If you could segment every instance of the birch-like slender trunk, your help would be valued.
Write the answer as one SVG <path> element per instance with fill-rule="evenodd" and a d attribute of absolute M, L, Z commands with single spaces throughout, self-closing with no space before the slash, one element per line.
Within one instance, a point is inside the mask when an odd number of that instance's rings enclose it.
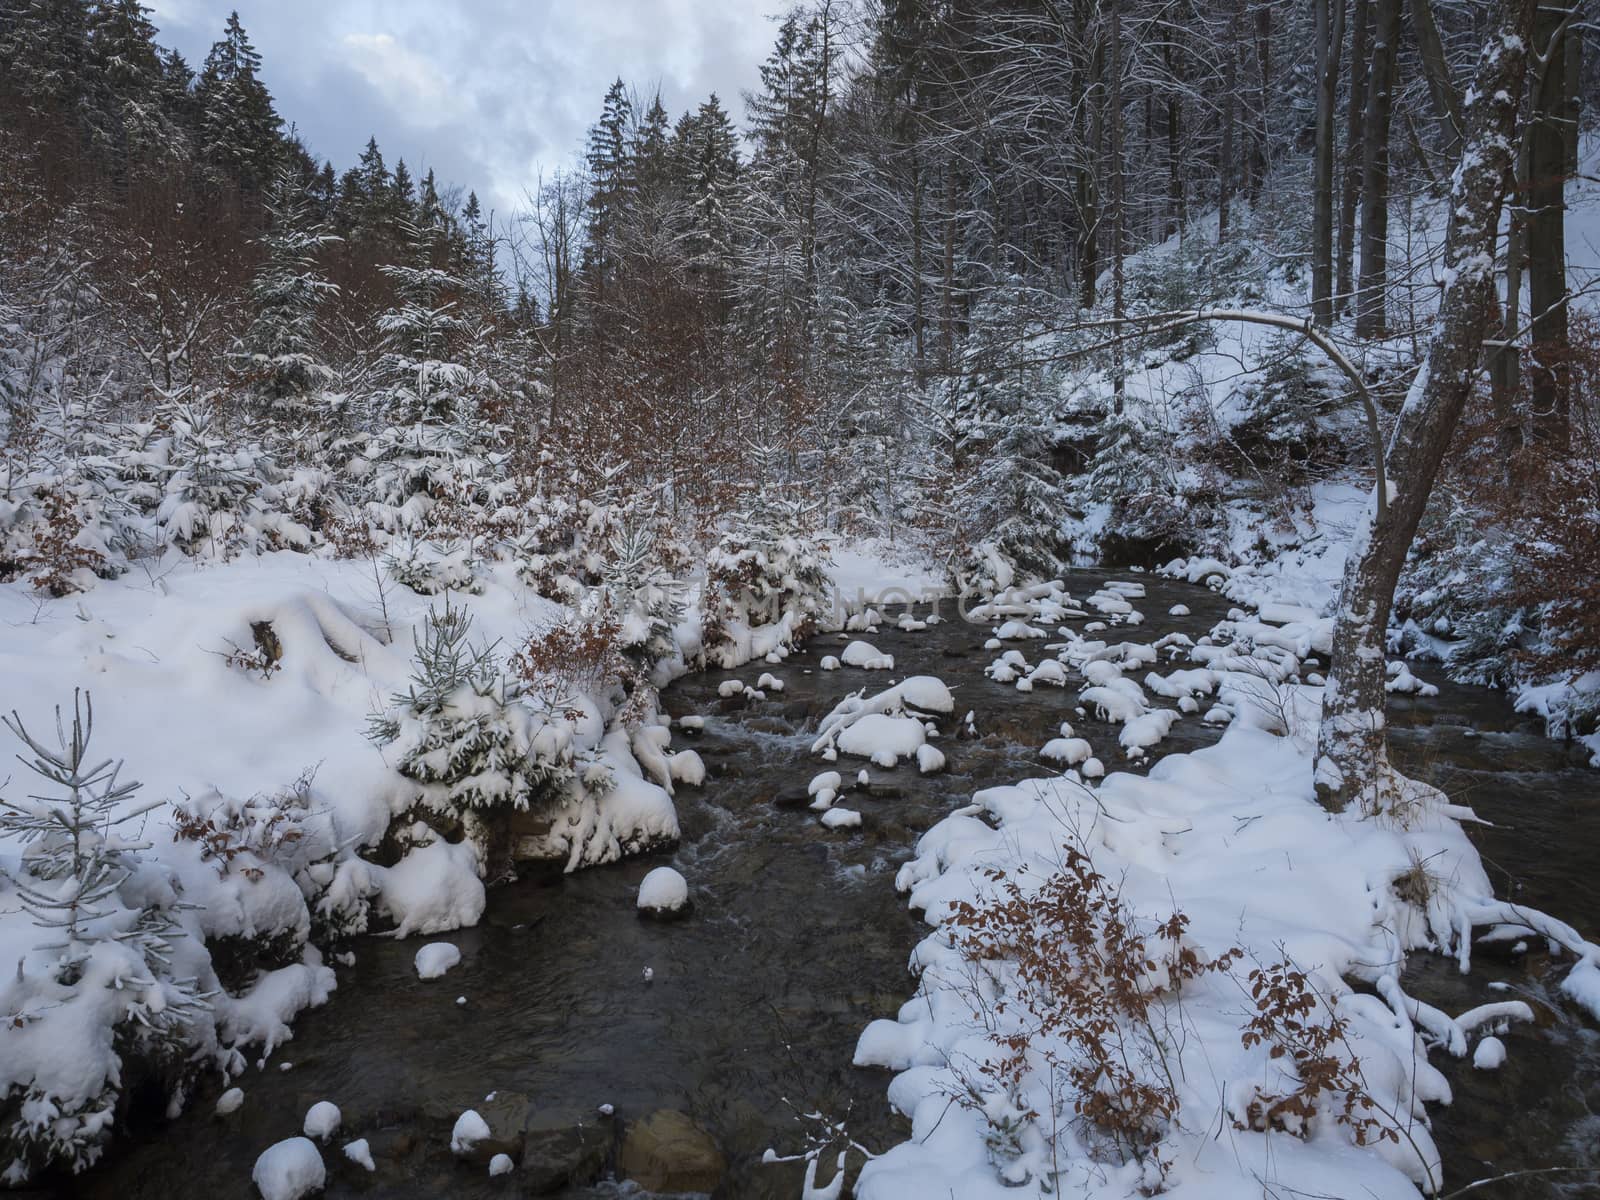
<path fill-rule="evenodd" d="M 1396 581 L 1480 365 L 1482 345 L 1493 314 L 1495 293 L 1494 250 L 1506 179 L 1516 144 L 1517 118 L 1526 70 L 1528 37 L 1534 0 L 1498 0 L 1496 28 L 1484 48 L 1463 107 L 1463 155 L 1452 182 L 1445 247 L 1446 281 L 1425 356 L 1400 413 L 1384 459 L 1390 494 L 1381 519 L 1373 502 L 1353 540 L 1345 570 L 1319 732 L 1315 776 L 1317 798 L 1330 810 L 1341 811 L 1353 803 L 1372 813 L 1387 810 L 1399 792 L 1389 761 L 1385 719 L 1386 635 Z"/>

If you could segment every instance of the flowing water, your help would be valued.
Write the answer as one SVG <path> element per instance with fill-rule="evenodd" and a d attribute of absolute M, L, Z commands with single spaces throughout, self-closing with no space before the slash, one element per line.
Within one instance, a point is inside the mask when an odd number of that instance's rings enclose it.
<path fill-rule="evenodd" d="M 797 1167 L 761 1164 L 762 1151 L 800 1148 L 806 1111 L 845 1121 L 857 1142 L 882 1149 L 908 1132 L 885 1104 L 886 1073 L 850 1067 L 855 1040 L 869 1019 L 893 1015 L 912 990 L 906 957 L 925 931 L 892 886 L 919 833 L 982 787 L 1042 773 L 1036 749 L 1067 719 L 1111 767 L 1120 762 L 1115 728 L 1077 717 L 1075 687 L 1023 694 L 985 679 L 987 629 L 949 618 L 915 634 L 884 628 L 869 640 L 897 660 L 894 673 L 816 669 L 841 639 L 819 637 L 783 664 L 688 676 L 663 694 L 671 713 L 705 715 L 704 734 L 674 740 L 699 750 L 709 770 L 704 790 L 679 789 L 683 840 L 674 853 L 560 877 L 522 880 L 493 890 L 481 925 L 449 935 L 463 962 L 441 980 L 419 981 L 412 963 L 418 940 L 363 939 L 327 1006 L 301 1015 L 293 1040 L 239 1081 L 247 1100 L 231 1117 L 213 1115 L 214 1087 L 170 1123 L 152 1113 L 100 1169 L 49 1194 L 124 1200 L 249 1196 L 251 1164 L 267 1144 L 298 1133 L 306 1108 L 324 1098 L 341 1106 L 344 1125 L 326 1154 L 329 1197 L 502 1197 L 524 1193 L 526 1172 L 495 1180 L 454 1160 L 447 1145 L 455 1117 L 493 1093 L 523 1097 L 556 1143 L 578 1131 L 611 1163 L 621 1123 L 659 1109 L 680 1109 L 714 1137 L 729 1163 L 718 1197 L 798 1197 Z M 1401 760 L 1497 824 L 1474 835 L 1504 892 L 1564 917 L 1592 936 L 1600 924 L 1590 865 L 1600 838 L 1600 777 L 1489 691 L 1444 685 L 1437 700 L 1397 702 Z M 1559 969 L 1539 955 L 1482 960 L 1465 979 L 1449 963 L 1418 955 L 1408 983 L 1424 998 L 1455 1011 L 1490 998 L 1489 980 L 1508 982 L 1540 1012 L 1539 1026 L 1507 1034 L 1508 1063 L 1495 1073 L 1445 1061 L 1458 1101 L 1435 1117 L 1452 1188 L 1500 1170 L 1600 1161 L 1600 1033 L 1554 994 Z M 941 738 L 951 769 L 937 776 L 869 768 L 875 787 L 840 800 L 864 813 L 863 829 L 827 832 L 805 808 L 805 785 L 824 765 L 808 751 L 817 720 L 849 691 L 925 672 L 955 689 L 958 713 L 976 711 L 977 739 Z M 1198 637 L 1226 614 L 1227 603 L 1198 587 L 1144 578 L 1146 625 L 1120 636 L 1146 641 L 1174 629 Z M 670 860 L 690 881 L 693 914 L 670 925 L 639 920 L 633 894 L 646 871 Z M 1479 1190 L 1475 1198 L 1600 1194 L 1567 1177 Z M 717 698 L 718 684 L 735 676 L 751 683 L 765 670 L 785 680 L 786 691 L 752 703 Z M 1182 720 L 1152 756 L 1200 747 L 1217 736 L 1194 718 Z M 378 1165 L 374 1174 L 344 1160 L 336 1146 L 364 1136 Z M 640 1195 L 630 1185 L 578 1183 L 554 1195 Z M 1081 571 L 1066 582 L 1075 596 L 1089 593 L 1108 575 Z M 1181 602 L 1192 615 L 1167 616 Z"/>

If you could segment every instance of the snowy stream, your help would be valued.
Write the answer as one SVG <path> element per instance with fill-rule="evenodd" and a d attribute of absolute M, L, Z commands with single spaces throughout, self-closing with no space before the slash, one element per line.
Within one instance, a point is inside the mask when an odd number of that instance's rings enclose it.
<path fill-rule="evenodd" d="M 441 978 L 422 981 L 413 962 L 420 940 L 363 939 L 328 1005 L 302 1015 L 292 1040 L 238 1081 L 246 1098 L 236 1113 L 216 1116 L 211 1086 L 176 1121 L 163 1121 L 158 1095 L 137 1110 L 133 1133 L 97 1170 L 53 1194 L 129 1200 L 248 1196 L 254 1158 L 270 1143 L 299 1133 L 304 1113 L 321 1099 L 338 1104 L 344 1124 L 327 1154 L 329 1197 L 493 1197 L 529 1194 L 525 1171 L 496 1179 L 453 1158 L 448 1143 L 455 1118 L 493 1092 L 527 1098 L 538 1130 L 558 1145 L 578 1128 L 612 1160 L 620 1123 L 660 1109 L 680 1109 L 714 1137 L 729 1166 L 719 1197 L 798 1197 L 798 1168 L 761 1164 L 762 1151 L 800 1148 L 798 1113 L 822 1109 L 875 1150 L 907 1135 L 884 1101 L 888 1073 L 849 1066 L 857 1037 L 871 1018 L 893 1015 L 912 990 L 906 957 L 926 929 L 892 886 L 918 835 L 980 788 L 1046 772 L 1037 751 L 1066 719 L 1112 770 L 1125 769 L 1114 726 L 1076 716 L 1077 687 L 1023 693 L 985 678 L 987 628 L 949 619 L 918 633 L 885 626 L 869 640 L 896 660 L 894 671 L 818 670 L 845 643 L 836 634 L 817 638 L 783 664 L 688 676 L 664 693 L 673 715 L 703 714 L 704 733 L 674 741 L 699 751 L 709 769 L 705 789 L 679 789 L 683 840 L 676 852 L 561 877 L 529 878 L 493 890 L 481 925 L 450 935 L 462 962 Z M 1592 858 L 1600 840 L 1600 777 L 1491 691 L 1449 685 L 1433 663 L 1416 669 L 1441 689 L 1436 699 L 1394 698 L 1400 760 L 1496 825 L 1471 831 L 1503 896 L 1525 900 L 1590 931 L 1600 926 Z M 1407 982 L 1417 996 L 1454 1012 L 1482 1000 L 1487 979 L 1532 1003 L 1539 1021 L 1507 1033 L 1508 1062 L 1492 1073 L 1439 1054 L 1457 1100 L 1434 1116 L 1450 1189 L 1504 1170 L 1600 1161 L 1600 1031 L 1555 995 L 1557 972 L 1540 953 L 1511 956 L 1483 950 L 1464 981 L 1449 960 L 1415 955 Z M 935 776 L 870 767 L 873 789 L 841 800 L 864 814 L 862 829 L 825 830 L 806 808 L 806 782 L 827 766 L 809 752 L 809 731 L 849 691 L 880 688 L 914 673 L 939 676 L 956 692 L 956 715 L 975 710 L 978 739 L 940 738 L 951 769 Z M 1200 587 L 1143 577 L 1145 624 L 1123 636 L 1146 642 L 1176 630 L 1198 638 L 1227 614 L 1228 603 Z M 641 921 L 633 902 L 641 878 L 666 861 L 688 878 L 693 913 L 676 924 Z M 1593 1176 L 1564 1192 L 1548 1177 L 1476 1192 L 1487 1199 L 1593 1194 Z M 1213 742 L 1216 732 L 1190 716 L 1153 750 L 1150 760 Z M 717 696 L 725 679 L 753 681 L 769 670 L 786 684 L 760 701 Z M 577 1184 L 548 1195 L 649 1195 L 630 1186 Z M 345 1161 L 337 1145 L 367 1138 L 376 1171 Z M 1066 582 L 1080 596 L 1109 576 L 1084 571 Z"/>

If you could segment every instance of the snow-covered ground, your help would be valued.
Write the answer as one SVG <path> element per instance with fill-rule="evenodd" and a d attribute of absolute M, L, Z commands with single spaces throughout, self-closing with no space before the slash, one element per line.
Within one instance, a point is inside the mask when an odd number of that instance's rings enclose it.
<path fill-rule="evenodd" d="M 674 788 L 700 784 L 705 771 L 693 751 L 672 752 L 671 731 L 651 706 L 622 719 L 609 684 L 542 704 L 537 686 L 508 699 L 493 689 L 451 695 L 440 714 L 417 701 L 419 652 L 445 607 L 471 622 L 463 648 L 493 648 L 499 671 L 532 636 L 582 623 L 574 609 L 539 596 L 507 561 L 481 567 L 472 591 L 432 598 L 398 585 L 371 562 L 283 551 L 210 562 L 169 553 L 67 598 L 49 599 L 21 582 L 0 587 L 0 707 L 47 750 L 55 748 L 59 711 L 70 736 L 75 692 L 93 718 L 88 760 L 122 762 L 119 783 L 142 786 L 113 794 L 88 835 L 103 863 L 55 874 L 40 854 L 60 839 L 19 834 L 0 843 L 0 959 L 9 965 L 0 988 L 0 1096 L 24 1097 L 10 1135 L 30 1153 L 0 1167 L 18 1181 L 47 1159 L 92 1163 L 111 1126 L 132 1028 L 133 1054 L 174 1052 L 227 1079 L 290 1039 L 296 1014 L 325 1001 L 338 981 L 327 951 L 354 933 L 437 934 L 477 922 L 485 908 L 489 843 L 476 825 L 480 813 L 538 802 L 521 847 L 576 869 L 677 838 Z M 875 547 L 840 546 L 817 619 L 834 626 L 890 589 L 922 598 L 934 576 L 924 565 L 885 565 Z M 766 625 L 755 615 L 730 622 L 720 652 L 725 665 L 786 654 L 798 625 L 789 617 Z M 19 765 L 0 786 L 11 815 L 50 814 L 65 793 Z M 698 591 L 687 605 L 656 675 L 663 680 L 688 669 L 702 642 Z M 103 868 L 62 943 L 63 889 Z M 446 946 L 426 946 L 417 959 L 424 978 L 444 973 Z M 191 1074 L 178 1070 L 173 1109 L 182 1107 Z M 212 960 L 219 941 L 229 945 L 227 970 Z M 390 728 L 375 740 L 367 735 L 375 717 Z M 462 779 L 456 762 L 479 764 Z"/>
<path fill-rule="evenodd" d="M 1034 667 L 1010 650 L 990 677 L 1023 689 L 1045 663 L 1068 664 L 1083 701 L 1125 726 L 1123 742 L 1133 758 L 1200 707 L 1153 708 L 1145 689 L 1165 698 L 1215 697 L 1205 720 L 1230 723 L 1218 745 L 1165 758 L 1144 777 L 1121 773 L 1094 780 L 1068 725 L 1042 750 L 1062 771 L 982 792 L 923 836 L 896 883 L 934 929 L 910 955 L 918 989 L 894 1020 L 876 1020 L 861 1033 L 854 1061 L 897 1071 L 888 1100 L 913 1121 L 911 1139 L 866 1163 L 853 1193 L 864 1198 L 1167 1194 L 1194 1198 L 1305 1194 L 1407 1198 L 1437 1191 L 1443 1175 L 1427 1108 L 1451 1095 L 1430 1051 L 1497 1065 L 1505 1048 L 1493 1034 L 1533 1012 L 1488 990 L 1471 1011 L 1448 1015 L 1406 994 L 1399 979 L 1408 951 L 1449 953 L 1467 972 L 1475 928 L 1497 937 L 1543 936 L 1568 954 L 1567 996 L 1600 1018 L 1600 949 L 1557 920 L 1499 901 L 1462 826 L 1473 814 L 1418 784 L 1406 811 L 1379 818 L 1325 812 L 1315 801 L 1311 770 L 1321 687 L 1300 680 L 1304 657 L 1326 653 L 1330 620 L 1299 602 L 1316 601 L 1317 581 L 1285 570 L 1295 589 L 1263 592 L 1260 612 L 1235 614 L 1201 642 L 1150 632 L 1150 642 L 1093 640 L 1065 626 Z M 824 722 L 815 750 L 838 744 L 840 723 L 902 710 L 901 686 L 845 704 Z M 1226 586 L 1233 577 L 1214 563 L 1174 564 L 1170 573 Z M 1040 589 L 994 609 L 1064 607 L 1071 597 Z M 853 750 L 901 749 L 897 727 Z M 1161 727 L 1128 737 L 1156 715 Z"/>

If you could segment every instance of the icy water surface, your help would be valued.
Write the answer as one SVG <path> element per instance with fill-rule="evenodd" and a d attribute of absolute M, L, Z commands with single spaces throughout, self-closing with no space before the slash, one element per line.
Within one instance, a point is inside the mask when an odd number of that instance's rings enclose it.
<path fill-rule="evenodd" d="M 456 1162 L 447 1148 L 454 1118 L 492 1092 L 525 1096 L 545 1129 L 584 1133 L 612 1148 L 618 1123 L 662 1108 L 683 1110 L 715 1137 L 730 1166 L 718 1198 L 798 1197 L 795 1168 L 762 1165 L 762 1151 L 801 1145 L 800 1113 L 818 1109 L 847 1122 L 857 1141 L 881 1149 L 908 1132 L 884 1101 L 888 1074 L 849 1066 L 857 1035 L 872 1018 L 893 1015 L 912 990 L 906 957 L 926 930 L 893 889 L 893 875 L 922 832 L 981 787 L 1042 773 L 1036 749 L 1067 719 L 1112 770 L 1122 763 L 1114 728 L 1076 716 L 1076 687 L 1023 694 L 985 679 L 987 628 L 951 619 L 917 634 L 885 627 L 868 640 L 897 659 L 895 672 L 818 671 L 819 658 L 840 648 L 838 636 L 819 637 L 783 664 L 687 677 L 663 695 L 670 712 L 706 716 L 704 735 L 674 739 L 701 752 L 710 773 L 704 790 L 679 789 L 683 842 L 673 854 L 493 889 L 481 926 L 448 935 L 464 958 L 444 979 L 420 982 L 411 961 L 422 940 L 363 939 L 328 1006 L 302 1014 L 292 1041 L 240 1080 L 245 1106 L 227 1119 L 213 1116 L 214 1086 L 174 1122 L 150 1121 L 100 1169 L 55 1193 L 104 1200 L 248 1197 L 253 1160 L 270 1143 L 298 1133 L 307 1107 L 326 1098 L 343 1109 L 344 1126 L 327 1152 L 329 1197 L 502 1197 L 526 1194 L 522 1172 L 497 1179 Z M 1558 914 L 1593 936 L 1600 923 L 1590 864 L 1600 840 L 1600 779 L 1491 692 L 1445 685 L 1437 701 L 1399 701 L 1403 761 L 1502 827 L 1473 834 L 1505 893 Z M 1451 1188 L 1502 1170 L 1597 1161 L 1600 1033 L 1555 997 L 1558 972 L 1540 957 L 1486 959 L 1464 980 L 1447 961 L 1416 957 L 1409 986 L 1452 1012 L 1490 998 L 1489 980 L 1508 981 L 1541 1012 L 1540 1026 L 1508 1034 L 1509 1061 L 1496 1073 L 1440 1059 L 1458 1098 L 1435 1119 Z M 939 739 L 951 769 L 934 777 L 870 768 L 875 794 L 848 793 L 840 802 L 864 813 L 863 829 L 828 833 L 804 807 L 805 784 L 826 765 L 807 752 L 817 720 L 848 692 L 921 673 L 938 675 L 956 691 L 957 715 L 976 710 L 978 740 Z M 1147 642 L 1175 629 L 1198 637 L 1226 614 L 1227 603 L 1199 588 L 1142 577 L 1144 626 L 1108 636 Z M 633 897 L 641 877 L 666 861 L 688 877 L 694 909 L 687 921 L 663 925 L 638 920 Z M 1475 1199 L 1600 1195 L 1593 1185 L 1540 1180 L 1474 1191 Z M 718 684 L 733 676 L 753 684 L 764 670 L 785 680 L 786 692 L 753 704 L 717 698 Z M 1216 734 L 1193 717 L 1180 721 L 1153 757 L 1210 743 Z M 369 1140 L 378 1170 L 372 1174 L 344 1160 L 337 1147 L 358 1136 Z M 645 1194 L 605 1183 L 554 1192 L 571 1198 Z M 1075 573 L 1067 587 L 1080 598 L 1112 575 Z M 861 763 L 840 761 L 847 780 Z M 1166 615 L 1179 602 L 1193 614 Z"/>

